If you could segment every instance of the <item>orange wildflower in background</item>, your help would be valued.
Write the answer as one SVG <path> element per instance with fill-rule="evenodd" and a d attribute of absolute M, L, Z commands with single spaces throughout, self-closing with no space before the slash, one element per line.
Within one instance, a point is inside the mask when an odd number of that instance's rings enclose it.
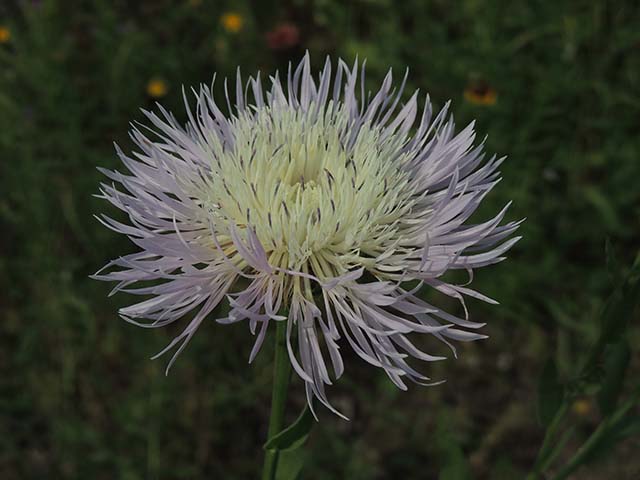
<path fill-rule="evenodd" d="M 233 12 L 227 12 L 221 16 L 221 22 L 225 30 L 231 33 L 238 33 L 242 29 L 244 21 L 242 16 L 240 14 Z"/>
<path fill-rule="evenodd" d="M 476 84 L 471 84 L 464 90 L 464 98 L 470 103 L 481 106 L 490 106 L 495 104 L 497 100 L 497 91 L 485 83 L 474 83 Z"/>
<path fill-rule="evenodd" d="M 11 34 L 10 30 L 6 27 L 4 26 L 0 26 L 0 43 L 8 43 L 11 38 Z"/>
<path fill-rule="evenodd" d="M 168 90 L 168 85 L 164 80 L 157 78 L 153 78 L 148 82 L 146 90 L 148 95 L 154 98 L 159 98 L 163 97 L 167 94 Z"/>

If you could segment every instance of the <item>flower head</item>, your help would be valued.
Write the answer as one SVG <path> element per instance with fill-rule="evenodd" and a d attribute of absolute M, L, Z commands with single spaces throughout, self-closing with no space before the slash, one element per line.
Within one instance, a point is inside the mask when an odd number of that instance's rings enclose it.
<path fill-rule="evenodd" d="M 242 16 L 238 13 L 234 12 L 227 12 L 221 16 L 220 20 L 224 28 L 227 32 L 234 33 L 238 33 L 242 29 L 244 21 Z"/>
<path fill-rule="evenodd" d="M 589 400 L 584 398 L 580 398 L 575 401 L 572 405 L 572 410 L 576 415 L 584 417 L 589 415 L 592 411 L 592 405 Z"/>
<path fill-rule="evenodd" d="M 474 147 L 473 123 L 457 134 L 446 107 L 435 116 L 428 97 L 419 116 L 417 91 L 404 105 L 400 101 L 406 78 L 395 92 L 390 70 L 376 95 L 364 96 L 364 64 L 360 76 L 357 60 L 352 68 L 340 60 L 334 76 L 329 58 L 318 78 L 312 76 L 308 54 L 296 68 L 290 68 L 283 83 L 276 74 L 268 91 L 264 91 L 259 76 L 243 85 L 238 72 L 234 95 L 227 94 L 228 116 L 217 106 L 210 88 L 194 89 L 195 111 L 184 96 L 189 121 L 182 127 L 169 112 L 160 107 L 160 114 L 145 112 L 156 134 L 150 138 L 135 126 L 131 135 L 140 150 L 130 156 L 116 149 L 129 174 L 103 170 L 112 183 L 101 185 L 101 196 L 126 213 L 131 223 L 125 224 L 104 216 L 99 219 L 108 227 L 129 237 L 141 251 L 113 260 L 94 278 L 119 282 L 113 290 L 151 297 L 119 311 L 125 320 L 147 328 L 167 326 L 192 311 L 196 312 L 186 327 L 159 355 L 177 347 L 168 369 L 201 324 L 220 302 L 228 299 L 230 310 L 218 323 L 247 322 L 256 339 L 250 358 L 255 358 L 271 322 L 287 322 L 288 353 L 294 369 L 304 382 L 309 404 L 314 396 L 331 409 L 324 388 L 344 372 L 340 346 L 349 344 L 362 359 L 382 369 L 399 388 L 406 389 L 406 380 L 424 384 L 430 380 L 410 365 L 410 358 L 429 362 L 445 358 L 421 351 L 410 341 L 409 334 L 427 334 L 445 343 L 455 353 L 454 341 L 471 341 L 486 337 L 476 331 L 484 325 L 469 320 L 464 296 L 494 301 L 465 286 L 449 283 L 441 277 L 451 269 L 468 271 L 499 262 L 518 238 L 508 239 L 520 223 L 501 224 L 508 206 L 487 222 L 471 225 L 466 222 L 498 180 L 501 158 L 484 161 L 483 144 Z M 462 302 L 464 316 L 448 313 L 417 296 L 424 285 Z"/>
<path fill-rule="evenodd" d="M 0 25 L 0 44 L 9 42 L 11 38 L 11 33 L 10 29 L 5 26 Z"/>
<path fill-rule="evenodd" d="M 265 34 L 266 41 L 269 48 L 275 50 L 285 50 L 293 47 L 297 45 L 300 39 L 300 33 L 299 29 L 294 23 L 284 22 L 277 25 L 270 31 Z"/>
<path fill-rule="evenodd" d="M 493 106 L 497 101 L 497 92 L 490 86 L 484 83 L 474 83 L 467 87 L 464 92 L 464 98 L 470 103 L 480 106 Z"/>

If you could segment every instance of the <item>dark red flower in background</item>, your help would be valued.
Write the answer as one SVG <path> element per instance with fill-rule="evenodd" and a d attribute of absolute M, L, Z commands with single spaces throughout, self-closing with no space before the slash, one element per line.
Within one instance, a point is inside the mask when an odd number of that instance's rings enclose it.
<path fill-rule="evenodd" d="M 265 34 L 268 48 L 275 50 L 282 50 L 290 48 L 298 44 L 300 37 L 300 33 L 299 29 L 294 23 L 284 22 L 277 25 L 270 31 Z"/>

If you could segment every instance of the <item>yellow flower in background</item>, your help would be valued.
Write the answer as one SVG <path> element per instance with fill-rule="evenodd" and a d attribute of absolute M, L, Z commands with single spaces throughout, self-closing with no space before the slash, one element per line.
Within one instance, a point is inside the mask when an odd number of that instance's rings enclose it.
<path fill-rule="evenodd" d="M 148 95 L 154 98 L 159 98 L 163 97 L 167 94 L 168 90 L 168 85 L 164 80 L 157 78 L 153 78 L 148 82 L 146 90 Z"/>
<path fill-rule="evenodd" d="M 591 412 L 592 408 L 591 403 L 586 399 L 578 399 L 572 404 L 572 409 L 574 413 L 580 416 L 586 416 Z"/>
<path fill-rule="evenodd" d="M 490 106 L 495 104 L 497 100 L 497 92 L 490 86 L 484 83 L 478 83 L 474 84 L 470 84 L 464 91 L 464 98 L 470 103 L 481 106 Z"/>
<path fill-rule="evenodd" d="M 221 22 L 225 30 L 231 33 L 237 33 L 242 29 L 244 21 L 242 16 L 235 12 L 227 12 L 221 16 Z"/>
<path fill-rule="evenodd" d="M 9 42 L 11 38 L 11 34 L 10 30 L 6 27 L 4 26 L 0 26 L 0 44 Z"/>

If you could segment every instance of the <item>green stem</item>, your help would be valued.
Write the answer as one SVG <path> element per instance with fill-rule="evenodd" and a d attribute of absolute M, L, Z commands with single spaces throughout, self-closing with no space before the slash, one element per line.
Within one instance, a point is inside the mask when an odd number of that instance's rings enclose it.
<path fill-rule="evenodd" d="M 542 446 L 539 451 L 533 468 L 533 472 L 527 476 L 527 480 L 535 480 L 541 478 L 542 468 L 549 455 L 553 453 L 554 444 L 553 443 L 562 421 L 568 409 L 569 401 L 565 398 L 563 403 L 554 416 L 546 431 Z"/>
<path fill-rule="evenodd" d="M 581 447 L 565 466 L 563 466 L 553 478 L 555 480 L 564 480 L 587 461 L 593 452 L 611 431 L 615 431 L 620 422 L 624 422 L 627 413 L 637 404 L 640 393 L 639 388 L 630 399 L 615 413 L 604 420 Z"/>
<path fill-rule="evenodd" d="M 291 372 L 291 364 L 288 355 L 286 343 L 286 338 L 287 320 L 276 321 L 276 336 L 274 370 L 274 379 L 273 383 L 271 411 L 268 432 L 268 440 L 275 436 L 283 430 L 285 409 L 287 393 Z M 279 453 L 277 447 L 266 450 L 263 468 L 262 480 L 273 480 L 275 476 Z"/>

